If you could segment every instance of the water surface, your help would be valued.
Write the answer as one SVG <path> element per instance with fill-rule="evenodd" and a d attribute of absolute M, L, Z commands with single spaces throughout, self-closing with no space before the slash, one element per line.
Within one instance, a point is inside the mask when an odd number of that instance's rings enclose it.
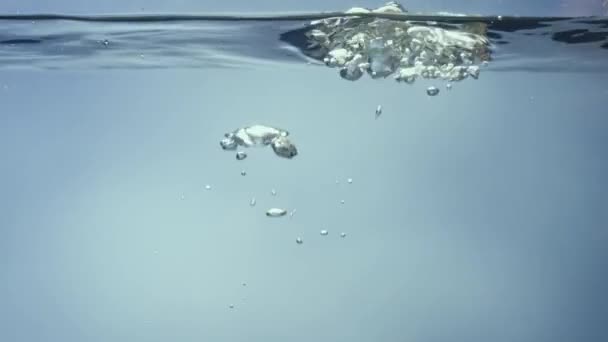
<path fill-rule="evenodd" d="M 50 69 L 73 68 L 192 68 L 215 67 L 244 67 L 252 64 L 261 65 L 280 63 L 301 63 L 307 59 L 301 33 L 312 29 L 309 23 L 315 19 L 349 15 L 337 12 L 333 13 L 274 15 L 124 15 L 90 16 L 50 15 L 0 15 L 3 25 L 0 34 L 0 58 L 2 68 L 46 68 Z M 470 22 L 486 24 L 497 64 L 491 70 L 566 71 L 604 71 L 606 66 L 603 60 L 608 49 L 608 22 L 605 18 L 505 17 L 443 16 L 403 14 L 374 14 L 373 17 L 403 20 L 429 25 L 458 29 L 459 24 Z"/>

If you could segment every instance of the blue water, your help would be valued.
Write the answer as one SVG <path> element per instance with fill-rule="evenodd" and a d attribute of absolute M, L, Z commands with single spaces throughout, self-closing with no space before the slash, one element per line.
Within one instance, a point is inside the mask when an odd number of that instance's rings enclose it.
<path fill-rule="evenodd" d="M 489 17 L 492 59 L 477 78 L 454 82 L 450 91 L 443 80 L 419 79 L 412 85 L 364 76 L 354 83 L 343 79 L 298 38 L 310 20 L 165 20 L 90 21 L 4 17 L 0 38 L 0 341 L 231 341 L 506 341 L 608 341 L 607 253 L 608 233 L 608 137 L 605 18 L 509 19 L 506 26 Z M 269 147 L 247 149 L 248 158 L 240 161 L 219 146 L 224 134 L 253 123 L 285 128 L 299 150 L 295 159 L 278 158 Z M 294 214 L 272 219 L 264 214 L 275 206 Z M 427 96 L 429 85 L 441 89 L 438 96 Z M 549 26 L 525 28 L 539 21 Z"/>

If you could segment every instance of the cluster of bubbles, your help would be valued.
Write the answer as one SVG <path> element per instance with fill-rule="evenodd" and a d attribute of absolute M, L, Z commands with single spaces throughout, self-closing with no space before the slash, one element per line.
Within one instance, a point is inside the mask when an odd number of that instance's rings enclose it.
<path fill-rule="evenodd" d="M 288 137 L 290 133 L 285 130 L 273 127 L 262 125 L 253 125 L 251 126 L 243 127 L 224 134 L 224 138 L 220 140 L 220 145 L 223 150 L 233 151 L 240 147 L 246 148 L 253 147 L 260 147 L 271 146 L 276 155 L 284 158 L 291 159 L 298 155 L 298 150 Z M 238 161 L 243 160 L 247 158 L 247 153 L 243 151 L 237 151 L 235 157 Z"/>
<path fill-rule="evenodd" d="M 235 158 L 239 161 L 245 160 L 248 156 L 246 152 L 241 150 L 237 151 L 237 148 L 249 148 L 271 146 L 275 154 L 280 157 L 291 159 L 298 155 L 298 151 L 296 147 L 290 139 L 288 139 L 289 131 L 282 129 L 265 125 L 257 124 L 243 127 L 224 134 L 224 137 L 218 142 L 222 149 L 226 151 L 236 151 Z M 267 210 L 265 216 L 273 218 L 279 218 L 287 215 L 288 211 L 282 208 L 273 207 Z M 257 202 L 255 197 L 250 199 L 249 206 L 255 207 Z M 296 243 L 300 245 L 304 240 L 300 237 L 296 237 Z M 326 229 L 319 232 L 323 236 L 330 235 Z M 273 196 L 277 195 L 276 189 L 272 189 L 269 193 Z M 289 214 L 290 219 L 295 214 L 296 210 L 294 208 Z M 353 179 L 348 177 L 347 183 L 352 185 Z M 345 238 L 347 233 L 341 232 L 340 237 Z M 376 115 L 379 115 L 381 111 L 381 106 L 379 106 Z M 211 190 L 211 185 L 206 185 L 205 190 Z M 247 172 L 243 170 L 240 175 L 246 176 Z M 344 199 L 339 202 L 344 205 Z"/>
<path fill-rule="evenodd" d="M 313 29 L 306 33 L 310 43 L 309 47 L 326 51 L 324 62 L 327 66 L 339 69 L 339 73 L 342 78 L 353 81 L 357 80 L 367 73 L 373 78 L 385 78 L 393 74 L 397 81 L 412 84 L 419 77 L 427 79 L 442 79 L 450 81 L 458 81 L 471 77 L 477 80 L 480 70 L 479 65 L 487 62 L 490 58 L 489 41 L 486 36 L 486 26 L 482 23 L 468 23 L 452 27 L 438 26 L 431 22 L 418 22 L 393 20 L 366 15 L 362 16 L 328 18 L 311 22 Z M 346 12 L 353 14 L 370 14 L 379 13 L 400 14 L 407 13 L 402 6 L 394 2 L 390 2 L 377 9 L 353 8 Z"/>
<path fill-rule="evenodd" d="M 276 218 L 285 216 L 288 212 L 287 210 L 280 208 L 273 207 L 266 211 L 266 217 L 272 217 Z M 325 229 L 320 229 L 320 236 L 329 236 L 329 231 Z M 303 244 L 303 239 L 299 235 L 296 239 L 296 243 L 299 245 Z M 353 178 L 349 178 L 345 181 L 349 184 L 353 184 Z M 342 232 L 338 235 L 342 238 L 344 238 L 348 235 L 344 232 Z M 255 206 L 256 202 L 254 197 L 250 203 L 251 206 Z M 296 211 L 294 208 L 289 214 L 290 217 L 292 217 Z M 272 188 L 271 195 L 275 196 L 277 191 Z M 345 205 L 345 201 L 341 200 L 340 203 Z M 336 180 L 336 184 L 340 184 L 338 180 Z"/>

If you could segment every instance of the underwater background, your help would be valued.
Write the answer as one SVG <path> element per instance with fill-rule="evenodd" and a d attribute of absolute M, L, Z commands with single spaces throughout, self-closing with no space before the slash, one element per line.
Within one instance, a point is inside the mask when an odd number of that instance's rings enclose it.
<path fill-rule="evenodd" d="M 0 341 L 303 341 L 583 341 L 608 341 L 608 182 L 607 49 L 514 34 L 476 78 L 453 82 L 449 91 L 444 80 L 419 78 L 413 85 L 365 75 L 353 83 L 340 77 L 338 70 L 306 57 L 301 48 L 280 40 L 280 34 L 306 27 L 311 20 L 250 22 L 215 21 L 128 23 L 28 20 L 0 20 L 0 196 Z M 344 11 L 352 7 L 380 8 L 384 2 L 265 0 L 219 3 L 207 1 L 58 1 L 48 2 L 6 0 L 0 3 L 1 15 L 43 13 L 93 15 L 171 13 L 274 13 Z M 428 14 L 441 11 L 492 16 L 600 16 L 606 13 L 601 1 L 487 1 L 409 1 L 401 4 L 409 10 Z M 269 147 L 247 148 L 243 161 L 219 145 L 225 134 L 257 123 L 287 130 L 299 153 L 294 158 L 280 158 Z M 605 43 L 605 20 L 594 23 L 593 43 Z M 272 218 L 265 214 L 270 208 L 282 208 L 289 214 Z M 525 51 L 524 57 L 501 60 L 508 53 Z M 439 88 L 439 95 L 428 96 L 428 87 Z"/>

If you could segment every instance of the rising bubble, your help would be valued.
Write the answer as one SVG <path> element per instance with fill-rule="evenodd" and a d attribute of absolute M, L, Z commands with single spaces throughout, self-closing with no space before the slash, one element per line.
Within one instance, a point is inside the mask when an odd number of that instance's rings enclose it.
<path fill-rule="evenodd" d="M 277 208 L 271 208 L 266 212 L 266 216 L 271 217 L 281 217 L 285 215 L 286 215 L 287 211 L 283 209 Z"/>
<path fill-rule="evenodd" d="M 427 94 L 430 96 L 435 96 L 439 94 L 439 89 L 433 86 L 431 86 L 427 88 Z"/>
<path fill-rule="evenodd" d="M 243 159 L 247 158 L 247 154 L 246 153 L 242 151 L 238 151 L 236 154 L 236 159 L 240 161 L 241 160 L 245 160 Z"/>

